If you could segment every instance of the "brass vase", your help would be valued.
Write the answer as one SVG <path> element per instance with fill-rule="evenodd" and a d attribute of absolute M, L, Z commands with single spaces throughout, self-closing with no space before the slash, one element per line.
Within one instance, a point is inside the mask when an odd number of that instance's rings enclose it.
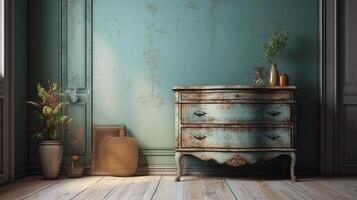
<path fill-rule="evenodd" d="M 269 82 L 269 86 L 274 87 L 278 86 L 278 82 L 279 76 L 278 71 L 276 67 L 276 64 L 272 64 L 271 66 L 270 73 Z"/>

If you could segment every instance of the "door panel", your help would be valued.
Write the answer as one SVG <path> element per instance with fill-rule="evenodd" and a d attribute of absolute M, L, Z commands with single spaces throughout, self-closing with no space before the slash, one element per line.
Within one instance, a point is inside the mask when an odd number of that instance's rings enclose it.
<path fill-rule="evenodd" d="M 357 106 L 355 105 L 345 105 L 344 108 L 343 114 L 344 114 L 343 118 L 346 119 L 342 125 L 344 127 L 343 138 L 348 138 L 348 140 L 344 140 L 345 144 L 344 153 L 344 164 L 352 163 L 352 164 L 356 162 L 357 160 L 357 152 L 355 146 L 356 146 L 357 136 L 357 125 L 356 121 L 357 117 Z"/>
<path fill-rule="evenodd" d="M 85 126 L 87 118 L 86 113 L 86 104 L 84 103 L 76 103 L 74 104 L 67 104 L 66 109 L 67 107 L 67 114 L 72 117 L 71 118 L 75 119 L 68 125 L 67 135 L 65 143 L 67 144 L 65 150 L 65 154 L 78 154 L 82 156 L 86 156 L 86 152 L 87 147 L 85 142 L 88 136 L 84 133 L 88 132 L 88 130 L 86 126 Z"/>
<path fill-rule="evenodd" d="M 357 50 L 357 1 L 353 0 L 343 0 L 338 2 L 338 14 L 338 61 L 338 87 L 340 92 L 339 97 L 339 119 L 338 130 L 341 132 L 338 134 L 339 144 L 339 173 L 348 175 L 351 174 L 357 174 L 357 147 L 356 143 L 357 139 L 357 125 L 356 121 L 357 117 L 357 58 L 356 54 Z"/>
<path fill-rule="evenodd" d="M 92 127 L 91 106 L 92 99 L 91 98 L 91 76 L 92 78 L 91 69 L 91 8 L 92 4 L 91 0 L 61 0 L 62 42 L 61 54 L 62 60 L 62 87 L 65 91 L 63 113 L 69 115 L 73 120 L 68 126 L 66 130 L 64 139 L 65 147 L 64 151 L 65 155 L 65 161 L 68 161 L 71 154 L 79 154 L 83 163 L 88 164 L 90 163 L 91 148 L 91 131 Z"/>
<path fill-rule="evenodd" d="M 67 62 L 67 71 L 66 76 L 68 81 L 66 87 L 69 88 L 78 88 L 85 89 L 87 84 L 86 79 L 86 31 L 86 11 L 85 13 L 86 0 L 67 0 Z"/>

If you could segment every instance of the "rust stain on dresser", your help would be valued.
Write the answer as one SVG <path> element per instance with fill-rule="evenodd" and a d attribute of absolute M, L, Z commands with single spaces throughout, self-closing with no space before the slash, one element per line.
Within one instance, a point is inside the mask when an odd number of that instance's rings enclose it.
<path fill-rule="evenodd" d="M 294 144 L 296 131 L 295 112 L 295 92 L 297 88 L 293 86 L 277 88 L 273 87 L 257 88 L 249 86 L 234 85 L 218 86 L 179 86 L 174 88 L 176 99 L 176 138 L 177 142 L 176 155 L 176 161 L 179 161 L 182 154 L 187 155 L 193 155 L 203 160 L 213 160 L 236 167 L 257 162 L 257 160 L 269 160 L 281 155 L 288 155 L 292 158 L 290 167 L 291 179 L 296 180 L 294 173 L 296 148 Z M 178 181 L 180 177 L 182 169 L 178 163 Z"/>

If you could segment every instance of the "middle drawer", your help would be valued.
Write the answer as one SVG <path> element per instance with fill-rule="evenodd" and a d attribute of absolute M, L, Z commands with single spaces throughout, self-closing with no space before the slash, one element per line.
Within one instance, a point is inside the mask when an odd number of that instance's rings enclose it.
<path fill-rule="evenodd" d="M 202 124 L 206 123 L 215 124 L 241 124 L 264 123 L 282 122 L 285 123 L 291 122 L 291 114 L 292 104 L 262 104 L 247 103 L 243 104 L 181 104 L 181 124 L 189 123 L 194 124 Z"/>

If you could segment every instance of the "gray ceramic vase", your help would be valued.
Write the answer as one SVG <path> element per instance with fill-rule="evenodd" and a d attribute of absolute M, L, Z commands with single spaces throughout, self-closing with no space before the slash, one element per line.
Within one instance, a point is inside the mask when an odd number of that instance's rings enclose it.
<path fill-rule="evenodd" d="M 63 155 L 63 146 L 61 142 L 59 141 L 42 141 L 39 145 L 39 156 L 41 164 L 42 171 L 43 173 L 44 179 L 57 179 L 58 177 Z"/>

